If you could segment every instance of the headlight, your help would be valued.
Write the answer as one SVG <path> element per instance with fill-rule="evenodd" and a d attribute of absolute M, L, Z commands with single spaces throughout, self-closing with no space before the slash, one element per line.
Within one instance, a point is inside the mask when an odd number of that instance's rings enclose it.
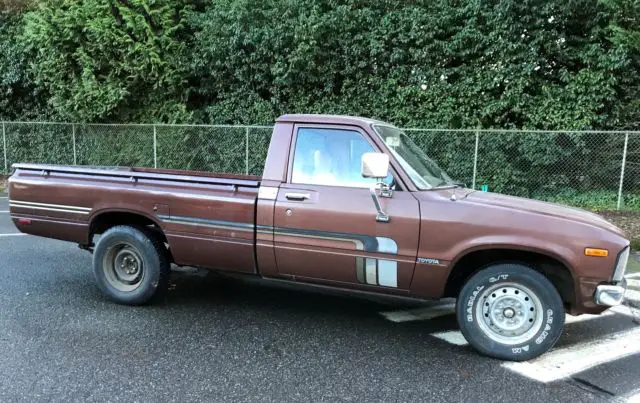
<path fill-rule="evenodd" d="M 630 247 L 626 247 L 618 256 L 616 265 L 613 277 L 613 282 L 618 282 L 622 280 L 625 273 L 628 260 L 630 252 Z"/>

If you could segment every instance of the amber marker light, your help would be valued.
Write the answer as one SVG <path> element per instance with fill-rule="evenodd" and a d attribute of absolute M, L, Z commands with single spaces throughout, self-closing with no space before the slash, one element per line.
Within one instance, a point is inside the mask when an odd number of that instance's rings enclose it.
<path fill-rule="evenodd" d="M 604 249 L 592 248 L 585 248 L 585 252 L 583 253 L 587 256 L 600 257 L 607 257 L 608 255 L 608 250 Z"/>

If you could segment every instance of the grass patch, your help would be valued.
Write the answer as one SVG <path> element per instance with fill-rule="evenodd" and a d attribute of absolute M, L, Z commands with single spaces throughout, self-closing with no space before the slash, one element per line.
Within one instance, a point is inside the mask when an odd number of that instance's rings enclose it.
<path fill-rule="evenodd" d="M 637 248 L 636 250 L 632 250 L 630 257 L 628 261 L 626 274 L 639 273 L 640 273 L 640 256 Z"/>
<path fill-rule="evenodd" d="M 536 199 L 562 204 L 585 209 L 595 212 L 603 212 L 615 210 L 617 206 L 618 195 L 616 191 L 606 190 L 591 190 L 581 191 L 574 189 L 564 189 L 552 194 L 540 193 L 531 195 Z M 628 211 L 640 212 L 640 194 L 628 193 L 623 193 L 621 204 L 621 210 Z"/>

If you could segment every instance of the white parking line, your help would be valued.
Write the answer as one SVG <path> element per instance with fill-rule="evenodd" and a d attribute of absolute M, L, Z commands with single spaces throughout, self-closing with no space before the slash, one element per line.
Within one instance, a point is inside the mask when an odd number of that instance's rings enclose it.
<path fill-rule="evenodd" d="M 627 301 L 635 302 L 636 303 L 640 303 L 640 291 L 636 291 L 635 289 L 627 289 L 624 296 Z"/>
<path fill-rule="evenodd" d="M 577 316 L 566 315 L 565 320 L 565 324 L 569 324 L 582 322 L 600 318 L 613 315 L 617 312 L 610 309 L 598 315 L 585 314 Z"/>
<path fill-rule="evenodd" d="M 526 362 L 503 362 L 501 366 L 529 378 L 545 383 L 563 379 L 598 365 L 614 361 L 627 356 L 640 353 L 640 326 L 633 329 L 605 336 L 595 340 L 591 340 L 551 351 L 534 360 Z M 455 303 L 445 304 L 406 310 L 379 313 L 392 322 L 401 322 L 427 320 L 446 315 L 451 315 L 455 313 Z M 577 323 L 619 315 L 635 317 L 639 313 L 634 313 L 629 306 L 616 306 L 598 315 L 584 315 L 576 316 L 566 315 L 565 323 L 569 325 Z M 468 342 L 460 331 L 452 330 L 432 333 L 429 335 L 457 346 L 467 346 Z M 640 396 L 634 395 L 628 397 L 631 403 L 640 403 Z M 627 291 L 626 298 L 630 297 Z M 635 293 L 631 291 L 635 298 Z"/>
<path fill-rule="evenodd" d="M 19 236 L 25 236 L 28 234 L 20 233 L 11 233 L 7 234 L 0 234 L 0 237 L 4 237 Z"/>
<path fill-rule="evenodd" d="M 446 332 L 441 332 L 430 334 L 433 336 L 454 345 L 463 346 L 468 344 L 467 340 L 464 338 L 463 334 L 459 331 L 444 331 Z"/>
<path fill-rule="evenodd" d="M 626 400 L 627 403 L 640 403 L 640 390 L 635 390 L 637 391 L 632 392 L 632 394 L 625 396 Z"/>
<path fill-rule="evenodd" d="M 8 210 L 4 211 L 5 210 L 0 210 L 0 213 L 9 213 L 9 211 Z"/>
<path fill-rule="evenodd" d="M 632 330 L 616 333 L 607 337 L 551 351 L 534 360 L 527 362 L 503 362 L 502 367 L 507 368 L 519 374 L 544 383 L 560 380 L 598 365 L 613 361 L 634 354 L 640 353 L 640 327 Z"/>
<path fill-rule="evenodd" d="M 455 313 L 455 303 L 447 303 L 449 304 L 444 304 L 412 309 L 386 312 L 380 312 L 380 314 L 390 321 L 398 323 L 412 321 L 433 319 L 434 318 L 442 316 L 451 315 Z"/>
<path fill-rule="evenodd" d="M 406 310 L 383 312 L 379 313 L 390 321 L 398 323 L 433 319 L 437 317 L 455 314 L 455 302 L 449 304 L 445 304 Z M 633 314 L 625 307 L 616 307 L 597 315 L 591 315 L 587 314 L 576 316 L 566 315 L 565 323 L 569 324 L 587 321 L 613 315 L 617 313 L 629 316 Z"/>
<path fill-rule="evenodd" d="M 634 314 L 629 307 L 623 306 L 616 306 L 598 315 L 582 314 L 584 315 L 576 316 L 566 315 L 565 324 L 573 324 L 592 320 L 610 316 L 617 314 L 634 317 Z M 468 344 L 460 331 L 448 331 L 444 332 L 433 333 L 430 335 L 453 344 L 460 345 L 464 345 Z"/>
<path fill-rule="evenodd" d="M 623 315 L 627 316 L 633 319 L 640 319 L 640 310 L 636 309 L 636 308 L 626 305 L 620 305 L 622 306 L 618 306 L 608 309 L 610 310 L 606 312 L 612 312 Z"/>

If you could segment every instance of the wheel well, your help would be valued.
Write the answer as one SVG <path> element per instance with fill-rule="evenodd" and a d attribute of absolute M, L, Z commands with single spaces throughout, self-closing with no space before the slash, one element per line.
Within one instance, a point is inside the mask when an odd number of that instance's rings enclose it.
<path fill-rule="evenodd" d="M 157 223 L 145 216 L 140 214 L 124 212 L 107 212 L 96 216 L 91 222 L 88 242 L 91 244 L 94 236 L 103 233 L 114 226 L 123 225 L 150 227 L 157 231 L 157 232 L 165 243 L 167 242 L 166 237 Z"/>
<path fill-rule="evenodd" d="M 539 272 L 551 281 L 559 293 L 566 307 L 574 306 L 575 300 L 575 292 L 573 278 L 569 269 L 560 261 L 546 255 L 534 252 L 504 249 L 491 249 L 472 252 L 466 255 L 455 264 L 450 274 L 446 285 L 445 292 L 445 297 L 457 297 L 462 287 L 468 278 L 478 271 L 492 264 L 504 262 L 522 262 Z"/>

